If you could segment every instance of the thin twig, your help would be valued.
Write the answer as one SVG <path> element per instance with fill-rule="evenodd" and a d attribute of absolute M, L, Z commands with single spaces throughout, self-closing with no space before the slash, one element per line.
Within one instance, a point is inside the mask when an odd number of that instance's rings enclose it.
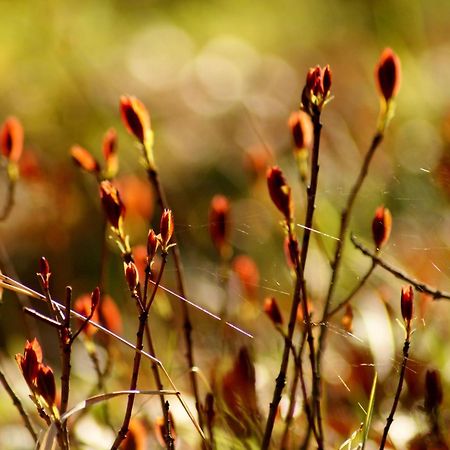
<path fill-rule="evenodd" d="M 14 197 L 16 185 L 16 181 L 9 176 L 8 177 L 8 185 L 7 196 L 6 201 L 0 214 L 0 222 L 2 222 L 6 220 L 9 216 L 11 212 L 14 205 Z"/>
<path fill-rule="evenodd" d="M 438 290 L 431 287 L 420 281 L 414 279 L 408 275 L 397 269 L 393 267 L 384 261 L 378 256 L 370 251 L 357 241 L 356 237 L 352 235 L 351 240 L 355 247 L 359 249 L 362 253 L 372 259 L 373 263 L 389 272 L 397 278 L 407 282 L 415 287 L 416 290 L 423 293 L 431 296 L 433 300 L 439 300 L 441 299 L 450 300 L 450 293 L 445 291 Z"/>
<path fill-rule="evenodd" d="M 30 433 L 34 441 L 37 441 L 38 436 L 32 425 L 31 421 L 20 400 L 15 393 L 8 382 L 4 374 L 0 368 L 0 381 L 8 394 L 23 420 L 26 427 Z"/>
<path fill-rule="evenodd" d="M 66 287 L 65 308 L 65 314 L 61 336 L 62 336 L 62 363 L 61 386 L 61 403 L 60 410 L 63 415 L 66 412 L 68 404 L 70 388 L 71 358 L 71 348 L 73 341 L 71 334 L 70 317 L 70 313 L 72 301 L 72 288 L 68 286 Z"/>

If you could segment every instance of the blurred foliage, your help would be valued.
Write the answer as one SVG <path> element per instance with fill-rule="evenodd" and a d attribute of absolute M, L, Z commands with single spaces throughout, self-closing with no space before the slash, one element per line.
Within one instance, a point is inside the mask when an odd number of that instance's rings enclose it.
<path fill-rule="evenodd" d="M 45 255 L 51 264 L 54 295 L 62 298 L 65 284 L 72 285 L 77 296 L 90 291 L 98 284 L 103 224 L 96 181 L 74 166 L 68 149 L 77 142 L 100 158 L 103 133 L 112 125 L 118 130 L 120 167 L 118 182 L 128 208 L 126 226 L 133 244 L 144 244 L 149 220 L 159 223 L 137 150 L 119 120 L 118 97 L 125 93 L 138 96 L 149 108 L 155 133 L 155 158 L 175 216 L 176 228 L 185 267 L 189 296 L 215 313 L 226 310 L 230 318 L 256 337 L 250 341 L 193 310 L 194 336 L 198 364 L 209 381 L 220 379 L 242 344 L 253 346 L 256 362 L 256 387 L 260 410 L 266 412 L 283 343 L 262 312 L 263 297 L 274 294 L 287 315 L 292 286 L 282 249 L 283 237 L 276 212 L 266 195 L 265 166 L 277 162 L 284 170 L 296 193 L 298 223 L 303 220 L 305 202 L 298 185 L 287 122 L 290 111 L 298 107 L 306 72 L 310 66 L 330 64 L 333 72 L 333 100 L 325 110 L 316 224 L 320 230 L 333 236 L 337 231 L 339 214 L 376 126 L 378 103 L 372 72 L 381 50 L 388 45 L 399 54 L 404 71 L 396 114 L 357 203 L 351 230 L 370 243 L 370 225 L 375 208 L 382 203 L 391 209 L 394 220 L 391 240 L 384 253 L 389 261 L 427 283 L 445 289 L 449 281 L 450 89 L 450 42 L 449 33 L 450 2 L 433 0 L 203 1 L 0 1 L 0 119 L 17 115 L 25 127 L 25 146 L 15 206 L 9 219 L 0 225 L 1 269 L 10 274 L 12 267 L 24 283 L 37 289 L 36 274 L 38 257 Z M 330 420 L 330 441 L 337 448 L 362 421 L 357 403 L 367 404 L 374 372 L 363 364 L 376 363 L 383 386 L 378 390 L 373 423 L 378 432 L 387 409 L 402 337 L 393 321 L 399 314 L 400 282 L 379 269 L 355 302 L 354 332 L 364 343 L 345 335 L 336 321 L 325 363 L 325 378 L 330 388 L 328 403 L 339 405 Z M 441 369 L 444 385 L 450 384 L 450 369 L 447 356 L 448 327 L 445 321 L 449 306 L 418 297 L 417 331 L 411 347 L 417 375 L 408 385 L 409 399 L 397 416 L 405 431 L 392 427 L 393 440 L 402 449 L 424 416 L 408 407 L 420 403 L 424 369 L 430 365 Z M 235 272 L 224 283 L 222 267 L 208 235 L 208 209 L 212 196 L 224 193 L 231 200 L 233 257 L 248 254 L 256 263 L 260 272 L 257 293 L 249 297 Z M 179 323 L 177 300 L 162 294 L 157 299 L 153 321 L 157 346 L 165 363 L 189 394 L 182 344 L 176 329 Z M 27 331 L 15 296 L 5 292 L 0 309 L 0 363 L 14 381 L 18 375 L 12 356 L 23 349 Z M 334 250 L 333 239 L 315 240 L 306 271 L 315 310 L 319 312 L 329 275 L 327 256 Z M 107 266 L 106 291 L 116 299 L 126 318 L 125 336 L 133 338 L 136 322 L 122 275 L 122 264 L 113 245 Z M 31 448 L 14 426 L 21 423 L 0 389 L 0 448 Z M 338 295 L 349 290 L 370 263 L 349 246 Z M 57 366 L 58 356 L 52 329 L 37 324 L 50 363 Z M 173 404 L 185 448 L 197 438 L 182 414 Z M 111 387 L 126 388 L 128 381 L 128 366 L 118 359 Z M 81 371 L 75 376 L 74 402 L 90 391 L 80 383 L 90 379 Z M 76 364 L 91 366 L 81 346 Z M 173 269 L 170 265 L 165 284 L 173 288 Z M 444 418 L 448 421 L 448 399 L 444 399 Z M 3 177 L 0 184 L 1 200 L 5 193 Z M 154 416 L 145 403 L 140 409 Z M 25 399 L 26 387 L 17 387 Z M 121 402 L 115 419 L 120 420 Z"/>

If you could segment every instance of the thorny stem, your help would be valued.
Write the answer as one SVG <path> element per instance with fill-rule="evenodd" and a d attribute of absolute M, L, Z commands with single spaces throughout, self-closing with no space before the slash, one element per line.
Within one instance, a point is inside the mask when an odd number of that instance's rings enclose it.
<path fill-rule="evenodd" d="M 368 173 L 369 167 L 376 150 L 383 139 L 383 134 L 377 132 L 374 137 L 368 150 L 365 157 L 358 176 L 351 190 L 346 206 L 342 212 L 338 240 L 336 246 L 332 268 L 332 273 L 321 321 L 322 324 L 328 316 L 335 288 L 337 283 L 339 271 L 341 265 L 342 257 L 345 245 L 345 240 L 353 208 L 358 194 Z M 319 336 L 317 355 L 317 373 L 320 374 L 321 370 L 321 359 L 327 336 L 328 327 L 322 327 Z M 321 423 L 320 398 L 321 394 L 319 385 L 318 406 L 319 408 L 317 412 L 319 427 L 320 431 Z"/>
<path fill-rule="evenodd" d="M 203 431 L 204 425 L 199 390 L 197 377 L 195 369 L 195 363 L 192 336 L 192 327 L 187 306 L 183 301 L 180 306 L 182 308 L 184 337 L 186 349 L 186 356 L 190 371 L 190 380 L 195 401 L 198 417 L 198 423 Z M 159 179 L 159 174 L 155 168 L 149 167 L 147 170 L 148 177 L 156 193 L 159 206 L 163 210 L 168 208 L 168 204 L 163 187 Z M 184 283 L 183 268 L 178 245 L 171 246 L 171 252 L 174 262 L 176 270 L 177 287 L 180 295 L 184 298 L 186 298 L 185 284 Z M 175 232 L 172 241 L 176 244 L 177 242 Z M 207 447 L 203 441 L 202 447 Z"/>
<path fill-rule="evenodd" d="M 389 431 L 389 429 L 394 419 L 394 415 L 397 407 L 402 389 L 408 358 L 409 349 L 410 343 L 410 329 L 408 324 L 406 332 L 406 336 L 403 348 L 403 360 L 399 377 L 399 380 L 394 400 L 391 411 L 387 419 L 382 438 L 379 450 L 383 450 L 385 446 Z"/>
<path fill-rule="evenodd" d="M 0 369 L 0 381 L 4 387 L 6 391 L 23 420 L 26 428 L 27 428 L 35 442 L 37 441 L 38 437 L 34 429 L 30 419 L 21 402 L 8 382 L 3 372 Z"/>
<path fill-rule="evenodd" d="M 132 376 L 131 378 L 129 391 L 134 391 L 136 390 L 140 366 L 141 360 L 141 352 L 143 349 L 143 342 L 144 334 L 149 312 L 147 308 L 139 314 L 139 325 L 136 337 L 136 351 L 134 359 Z M 117 450 L 122 442 L 125 438 L 128 432 L 130 422 L 135 398 L 135 394 L 129 394 L 126 411 L 122 425 L 110 450 Z M 161 281 L 166 261 L 167 259 L 163 258 L 159 274 L 153 289 L 152 297 L 154 297 Z"/>
<path fill-rule="evenodd" d="M 372 259 L 374 265 L 379 266 L 389 272 L 397 278 L 405 281 L 414 286 L 417 291 L 427 294 L 431 296 L 433 300 L 437 300 L 441 299 L 450 300 L 450 293 L 432 288 L 422 282 L 416 280 L 385 262 L 378 256 L 367 249 L 361 244 L 357 241 L 355 236 L 351 236 L 351 240 L 354 246 L 359 249 L 362 253 Z"/>
<path fill-rule="evenodd" d="M 302 247 L 300 257 L 295 249 L 292 253 L 296 256 L 295 266 L 296 276 L 295 287 L 288 326 L 288 331 L 285 343 L 279 374 L 277 378 L 274 393 L 270 407 L 261 449 L 266 450 L 269 448 L 276 415 L 282 392 L 286 382 L 286 375 L 288 366 L 290 349 L 295 328 L 298 308 L 301 300 L 306 333 L 310 356 L 311 369 L 313 376 L 313 398 L 317 400 L 318 375 L 316 368 L 314 341 L 312 331 L 311 319 L 307 302 L 307 297 L 304 276 L 304 266 L 307 255 L 315 207 L 315 200 L 317 189 L 319 166 L 318 161 L 321 131 L 320 114 L 317 114 L 312 117 L 314 128 L 314 142 L 311 171 L 311 179 L 310 184 L 307 190 L 308 198 Z M 292 224 L 287 222 L 289 244 L 290 248 L 297 249 L 297 243 L 292 230 Z M 319 450 L 323 450 L 323 442 L 320 430 L 321 424 L 318 431 L 317 431 L 313 421 L 310 425 L 315 434 Z M 314 408 L 310 418 L 314 419 Z"/>
<path fill-rule="evenodd" d="M 335 307 L 330 311 L 329 310 L 328 316 L 324 320 L 328 320 L 350 302 L 365 284 L 370 277 L 376 266 L 376 262 L 372 261 L 372 265 L 363 277 L 361 278 L 359 283 L 355 287 L 347 296 L 344 300 L 343 300 Z"/>

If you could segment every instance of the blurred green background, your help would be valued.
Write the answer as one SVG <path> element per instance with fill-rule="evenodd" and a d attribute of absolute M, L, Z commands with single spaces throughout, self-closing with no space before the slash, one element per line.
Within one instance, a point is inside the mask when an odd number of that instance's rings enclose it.
<path fill-rule="evenodd" d="M 450 2 L 438 0 L 202 1 L 0 1 L 0 120 L 12 114 L 22 121 L 25 131 L 25 146 L 15 206 L 8 220 L 0 225 L 3 271 L 14 272 L 27 285 L 37 289 L 36 273 L 39 256 L 46 255 L 52 268 L 55 297 L 62 297 L 66 283 L 73 286 L 76 295 L 91 291 L 98 282 L 102 234 L 102 214 L 95 180 L 74 165 L 68 152 L 73 144 L 81 144 L 101 160 L 101 138 L 110 126 L 117 128 L 120 165 L 118 184 L 127 205 L 126 227 L 133 245 L 144 244 L 149 220 L 157 225 L 160 213 L 153 214 L 152 195 L 139 160 L 139 153 L 120 121 L 118 105 L 120 94 L 137 95 L 150 110 L 155 137 L 155 158 L 173 210 L 186 273 L 189 297 L 217 313 L 226 301 L 231 319 L 256 336 L 253 340 L 217 331 L 217 324 L 193 310 L 194 333 L 199 363 L 207 378 L 220 355 L 217 349 L 225 339 L 230 357 L 242 343 L 254 348 L 260 406 L 265 416 L 282 343 L 261 310 L 264 297 L 275 294 L 287 315 L 292 282 L 284 260 L 279 218 L 266 193 L 265 166 L 276 163 L 282 167 L 296 194 L 297 222 L 303 221 L 304 199 L 297 181 L 287 120 L 290 112 L 298 107 L 306 72 L 311 66 L 330 64 L 333 74 L 333 100 L 325 110 L 316 226 L 329 235 L 336 235 L 339 215 L 375 129 L 379 105 L 373 77 L 374 67 L 383 48 L 392 47 L 402 60 L 403 78 L 395 116 L 375 160 L 356 207 L 352 230 L 370 245 L 370 225 L 375 208 L 383 203 L 393 212 L 394 227 L 385 258 L 419 279 L 445 290 L 449 283 L 449 212 L 450 86 Z M 364 338 L 363 354 L 375 360 L 384 379 L 394 370 L 395 347 L 401 344 L 401 332 L 392 319 L 399 316 L 400 283 L 379 269 L 355 306 L 355 333 Z M 218 192 L 229 197 L 232 209 L 231 242 L 235 256 L 248 255 L 256 262 L 259 273 L 256 291 L 250 298 L 232 269 L 228 284 L 221 283 L 219 260 L 208 234 L 208 209 L 211 198 Z M 445 382 L 450 383 L 450 369 L 446 356 L 448 307 L 444 302 L 431 305 L 418 296 L 418 338 L 414 345 L 421 372 L 430 364 L 441 369 Z M 0 310 L 0 363 L 13 380 L 18 374 L 12 356 L 22 350 L 27 335 L 15 295 L 5 292 Z M 181 341 L 176 330 L 178 308 L 176 299 L 164 298 L 154 320 L 163 354 L 181 386 L 188 388 Z M 315 307 L 319 312 L 329 277 L 327 257 L 333 250 L 334 241 L 325 237 L 319 245 L 315 240 L 307 268 L 308 282 Z M 125 286 L 119 254 L 112 245 L 106 286 L 124 312 L 125 336 L 134 339 L 134 317 Z M 9 401 L 0 390 L 0 444 L 2 448 L 31 448 L 29 442 L 21 443 L 20 421 L 13 411 L 6 417 Z M 335 387 L 352 364 L 339 354 L 345 345 L 358 345 L 337 332 L 330 341 L 330 365 L 327 381 Z M 346 266 L 337 294 L 347 292 L 370 264 L 348 245 Z M 39 325 L 50 364 L 57 366 L 58 356 L 52 329 Z M 355 430 L 361 419 L 356 404 L 368 400 L 355 383 L 349 396 L 355 414 L 347 425 Z M 396 444 L 402 448 L 418 426 L 405 415 L 407 434 L 398 433 Z M 374 323 L 387 331 L 382 344 L 373 336 Z M 335 446 L 347 437 L 336 432 L 329 438 Z M 6 195 L 6 177 L 1 175 L 0 200 Z M 123 373 L 116 386 L 125 388 L 127 375 Z M 390 318 L 383 302 L 388 300 L 394 311 Z M 171 266 L 166 284 L 173 287 Z M 183 436 L 185 449 L 194 438 Z"/>

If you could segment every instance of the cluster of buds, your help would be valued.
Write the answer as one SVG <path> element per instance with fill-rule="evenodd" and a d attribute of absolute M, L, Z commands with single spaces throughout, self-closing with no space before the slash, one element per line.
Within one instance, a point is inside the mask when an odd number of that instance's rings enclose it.
<path fill-rule="evenodd" d="M 221 256 L 226 257 L 228 246 L 229 228 L 230 206 L 228 199 L 222 195 L 217 195 L 213 197 L 210 205 L 208 221 L 209 232 L 212 242 L 219 252 Z"/>
<path fill-rule="evenodd" d="M 37 401 L 42 405 L 46 406 L 52 409 L 55 405 L 56 395 L 56 387 L 54 375 L 52 369 L 48 366 L 42 363 L 43 356 L 41 346 L 35 337 L 31 342 L 27 341 L 25 347 L 23 354 L 16 354 L 15 358 L 24 378 Z"/>
<path fill-rule="evenodd" d="M 0 151 L 7 162 L 8 174 L 11 180 L 17 179 L 18 173 L 17 164 L 23 151 L 24 133 L 23 128 L 19 120 L 14 117 L 8 117 L 0 129 Z"/>
<path fill-rule="evenodd" d="M 301 102 L 302 104 L 302 109 L 312 116 L 320 114 L 324 105 L 331 99 L 331 94 L 332 74 L 329 65 L 322 68 L 319 66 L 310 69 L 307 74 L 305 87 L 302 92 Z"/>
<path fill-rule="evenodd" d="M 99 161 L 86 149 L 78 145 L 73 146 L 70 151 L 72 158 L 76 164 L 88 173 L 92 173 L 99 179 L 104 179 L 108 180 L 114 178 L 118 171 L 118 160 L 116 146 L 117 148 L 117 132 L 111 127 L 106 133 L 103 139 L 102 151 L 105 162 L 105 167 L 102 171 Z"/>
<path fill-rule="evenodd" d="M 122 120 L 128 132 L 134 136 L 142 146 L 146 163 L 149 169 L 154 169 L 153 144 L 154 139 L 153 132 L 151 128 L 151 124 L 149 112 L 145 106 L 140 100 L 133 96 L 121 96 L 120 101 L 120 111 Z"/>
<path fill-rule="evenodd" d="M 273 203 L 281 213 L 282 213 L 287 224 L 290 224 L 293 217 L 294 209 L 290 186 L 288 185 L 284 176 L 280 168 L 276 166 L 275 167 L 269 168 L 267 172 L 267 181 L 269 193 Z"/>
<path fill-rule="evenodd" d="M 401 293 L 401 311 L 402 317 L 404 321 L 407 337 L 408 339 L 411 332 L 411 324 L 413 317 L 413 305 L 414 295 L 413 288 L 410 284 L 409 286 L 403 286 Z"/>
<path fill-rule="evenodd" d="M 383 206 L 379 206 L 376 210 L 372 223 L 372 228 L 373 242 L 374 240 L 376 250 L 379 251 L 387 242 L 390 236 L 391 231 L 392 227 L 392 216 L 389 210 Z"/>

